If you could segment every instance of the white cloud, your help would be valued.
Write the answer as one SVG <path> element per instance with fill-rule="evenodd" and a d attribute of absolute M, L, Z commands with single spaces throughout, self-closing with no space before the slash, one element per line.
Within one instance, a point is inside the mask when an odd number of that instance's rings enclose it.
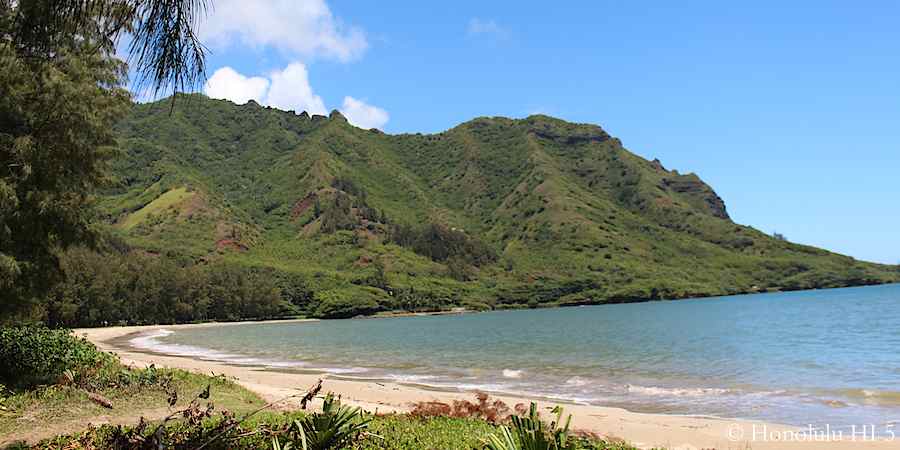
<path fill-rule="evenodd" d="M 387 111 L 354 98 L 350 96 L 346 96 L 343 101 L 343 105 L 341 109 L 342 114 L 347 118 L 350 123 L 357 127 L 365 129 L 376 128 L 380 129 L 389 121 L 389 115 Z"/>
<path fill-rule="evenodd" d="M 200 37 L 206 43 L 214 47 L 226 47 L 236 41 L 253 46 L 270 46 L 291 56 L 315 57 L 319 56 L 346 62 L 359 57 L 368 47 L 366 36 L 359 28 L 345 26 L 333 16 L 325 0 L 216 0 L 209 15 L 200 25 Z"/>
<path fill-rule="evenodd" d="M 485 20 L 478 18 L 472 18 L 469 22 L 467 32 L 470 37 L 472 37 L 481 35 L 488 36 L 498 39 L 505 39 L 510 36 L 510 32 L 505 28 L 499 25 L 493 20 Z"/>
<path fill-rule="evenodd" d="M 262 104 L 265 96 L 270 84 L 269 80 L 261 77 L 247 77 L 226 66 L 215 71 L 207 80 L 203 89 L 208 97 L 220 99 L 226 99 L 238 104 L 242 104 L 246 103 L 250 100 L 254 100 Z"/>
<path fill-rule="evenodd" d="M 224 67 L 215 71 L 204 86 L 204 92 L 209 97 L 229 100 L 242 105 L 252 99 L 261 104 L 285 110 L 293 110 L 298 113 L 305 111 L 311 114 L 326 114 L 327 110 L 321 97 L 316 95 L 309 81 L 307 68 L 303 63 L 293 62 L 282 70 L 272 72 L 268 78 L 260 77 L 250 77 L 240 74 L 230 67 Z M 383 109 L 346 95 L 343 101 L 341 111 L 350 123 L 360 128 L 381 128 L 389 121 L 389 113 Z"/>
<path fill-rule="evenodd" d="M 306 111 L 311 114 L 326 114 L 324 103 L 320 97 L 314 94 L 313 90 L 309 83 L 307 68 L 301 63 L 295 62 L 287 66 L 284 70 L 276 71 L 271 74 L 271 86 L 266 97 L 266 105 L 285 110 Z"/>

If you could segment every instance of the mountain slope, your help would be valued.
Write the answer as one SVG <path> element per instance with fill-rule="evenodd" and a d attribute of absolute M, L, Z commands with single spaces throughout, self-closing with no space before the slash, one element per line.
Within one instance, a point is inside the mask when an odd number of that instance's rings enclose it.
<path fill-rule="evenodd" d="M 330 117 L 301 115 L 259 106 L 252 102 L 242 106 L 197 95 L 180 96 L 173 111 L 168 101 L 136 106 L 118 130 L 125 156 L 115 162 L 116 183 L 100 201 L 107 221 L 134 246 L 195 262 L 221 258 L 252 266 L 264 266 L 304 276 L 315 293 L 311 310 L 332 302 L 362 313 L 393 309 L 441 308 L 461 304 L 481 307 L 508 304 L 580 304 L 892 282 L 900 279 L 899 268 L 856 261 L 852 258 L 776 239 L 730 220 L 723 200 L 696 175 L 678 173 L 628 152 L 619 141 L 595 125 L 572 124 L 543 115 L 524 119 L 478 118 L 441 133 L 392 135 L 353 127 L 336 111 Z"/>

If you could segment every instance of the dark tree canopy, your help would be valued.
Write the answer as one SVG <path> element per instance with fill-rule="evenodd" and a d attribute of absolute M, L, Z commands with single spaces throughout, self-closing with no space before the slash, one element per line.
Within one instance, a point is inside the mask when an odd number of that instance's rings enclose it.
<path fill-rule="evenodd" d="M 125 88 L 127 65 L 115 56 L 116 45 L 123 36 L 131 34 L 131 58 L 140 79 L 155 89 L 188 87 L 201 79 L 203 72 L 203 50 L 193 31 L 196 17 L 206 8 L 202 0 L 0 0 L 0 177 L 0 316 L 9 321 L 28 314 L 32 301 L 51 287 L 59 274 L 57 252 L 76 243 L 91 243 L 95 236 L 92 226 L 92 193 L 105 180 L 107 162 L 115 152 L 114 124 L 126 113 L 131 97 Z"/>
<path fill-rule="evenodd" d="M 138 77 L 136 86 L 152 88 L 156 92 L 164 89 L 181 90 L 195 86 L 202 81 L 205 71 L 205 51 L 195 32 L 197 23 L 206 12 L 209 3 L 205 0 L 0 0 L 0 13 L 3 17 L 0 27 L 4 40 L 13 46 L 19 55 L 28 58 L 50 58 L 71 45 L 73 41 L 92 40 L 93 51 L 112 53 L 122 37 L 129 36 L 128 62 Z"/>

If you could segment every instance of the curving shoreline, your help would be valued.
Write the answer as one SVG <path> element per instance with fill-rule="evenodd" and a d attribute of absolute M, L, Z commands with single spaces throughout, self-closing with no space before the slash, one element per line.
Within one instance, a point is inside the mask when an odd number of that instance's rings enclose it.
<path fill-rule="evenodd" d="M 706 417 L 635 413 L 619 408 L 566 404 L 566 412 L 573 415 L 572 425 L 576 428 L 624 439 L 639 447 L 645 448 L 660 447 L 678 449 L 712 448 L 721 449 L 845 449 L 870 448 L 875 449 L 900 448 L 900 439 L 852 440 L 847 436 L 839 440 L 821 441 L 795 427 L 754 421 Z M 438 390 L 409 384 L 344 379 L 328 374 L 275 371 L 253 367 L 150 352 L 130 347 L 127 341 L 135 334 L 154 330 L 199 327 L 229 326 L 248 322 L 156 326 L 142 326 L 76 329 L 75 333 L 88 339 L 102 349 L 118 354 L 124 363 L 145 366 L 151 364 L 204 373 L 213 372 L 236 378 L 239 383 L 270 401 L 279 399 L 305 389 L 320 378 L 325 378 L 324 389 L 341 394 L 346 401 L 371 411 L 386 412 L 405 412 L 413 402 L 437 400 L 447 402 L 459 399 L 471 399 L 471 393 Z M 510 405 L 532 401 L 529 397 L 494 395 Z M 559 402 L 537 400 L 541 407 L 550 406 Z M 281 322 L 304 322 L 312 319 L 281 320 Z M 774 440 L 786 436 L 792 440 L 788 442 Z"/>

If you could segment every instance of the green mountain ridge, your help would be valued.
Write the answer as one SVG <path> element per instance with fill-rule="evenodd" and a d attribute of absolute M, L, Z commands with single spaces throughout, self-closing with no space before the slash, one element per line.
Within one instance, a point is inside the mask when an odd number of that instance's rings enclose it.
<path fill-rule="evenodd" d="M 133 246 L 193 263 L 220 259 L 248 266 L 269 268 L 303 277 L 315 294 L 306 308 L 313 312 L 324 304 L 337 304 L 341 316 L 397 309 L 444 309 L 459 305 L 482 308 L 522 305 L 585 304 L 900 282 L 900 268 L 859 261 L 823 250 L 780 240 L 731 221 L 721 197 L 695 174 L 681 174 L 631 153 L 599 126 L 571 123 L 538 114 L 524 119 L 477 118 L 439 134 L 391 134 L 355 128 L 336 110 L 328 118 L 263 107 L 253 102 L 241 106 L 195 94 L 179 96 L 173 108 L 169 100 L 137 105 L 118 128 L 123 156 L 114 162 L 115 183 L 99 199 L 105 220 Z"/>

